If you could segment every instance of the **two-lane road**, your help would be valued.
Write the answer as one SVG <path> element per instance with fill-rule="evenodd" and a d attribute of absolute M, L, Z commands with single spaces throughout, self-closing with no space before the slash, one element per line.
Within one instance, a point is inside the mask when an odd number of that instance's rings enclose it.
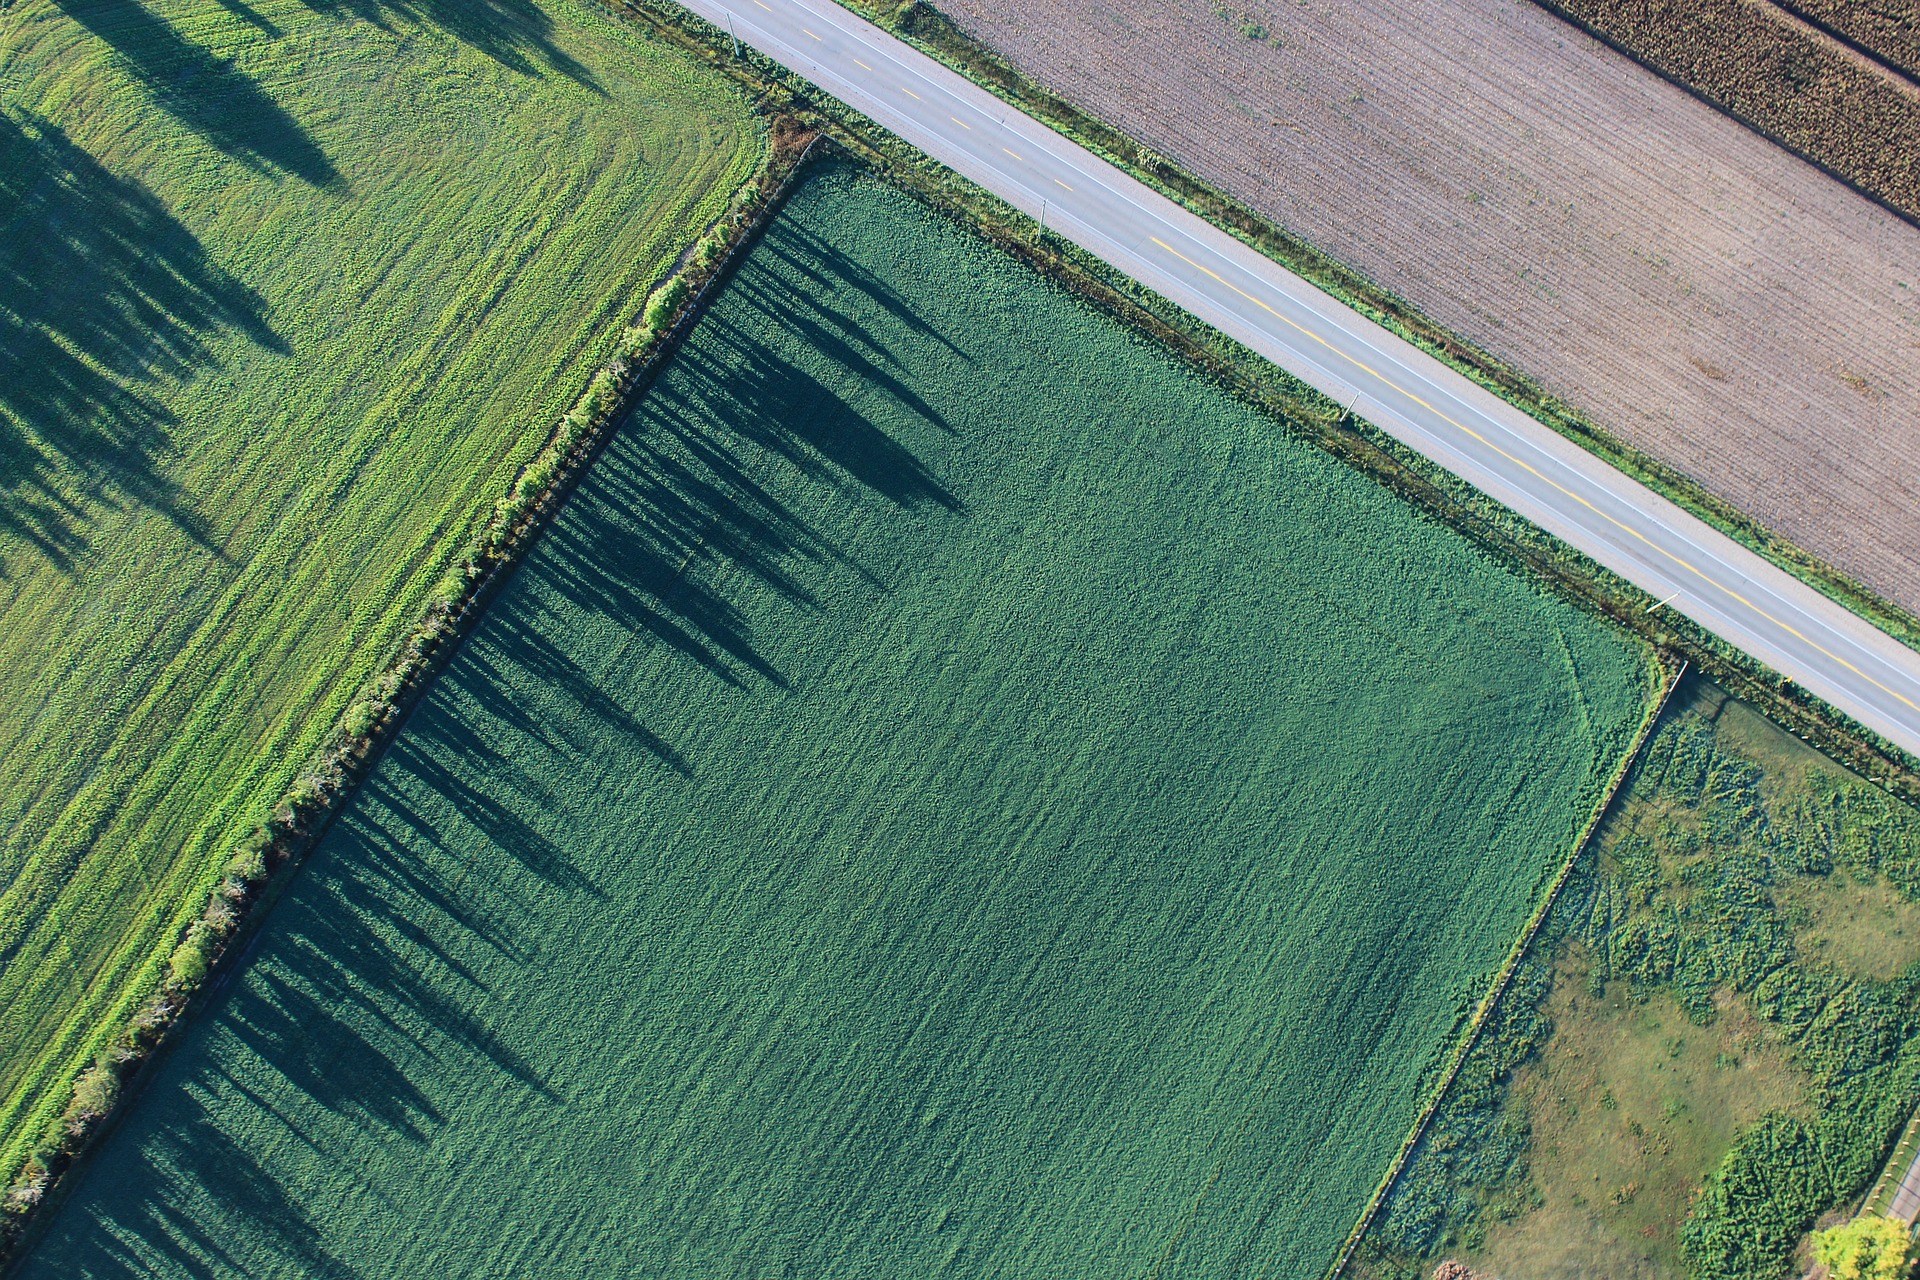
<path fill-rule="evenodd" d="M 682 0 L 694 12 L 781 63 L 1019 209 L 1344 404 L 1407 445 L 1572 545 L 1913 753 L 1920 754 L 1920 655 L 1455 372 L 1189 212 L 831 0 Z"/>

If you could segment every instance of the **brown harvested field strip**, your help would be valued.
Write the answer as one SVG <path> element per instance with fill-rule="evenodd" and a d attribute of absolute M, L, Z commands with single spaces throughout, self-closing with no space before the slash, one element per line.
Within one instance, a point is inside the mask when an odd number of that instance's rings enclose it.
<path fill-rule="evenodd" d="M 1838 38 L 1859 47 L 1911 76 L 1920 75 L 1920 1 L 1905 0 L 1780 0 L 1781 7 Z"/>
<path fill-rule="evenodd" d="M 944 0 L 948 14 L 1030 77 L 1345 262 L 1584 411 L 1592 420 L 1908 610 L 1920 610 L 1920 230 L 1526 0 L 1239 0 L 1224 19 L 1204 0 Z"/>
<path fill-rule="evenodd" d="M 1920 86 L 1821 35 L 1768 0 L 1540 0 L 1644 62 L 1908 216 L 1920 220 Z"/>

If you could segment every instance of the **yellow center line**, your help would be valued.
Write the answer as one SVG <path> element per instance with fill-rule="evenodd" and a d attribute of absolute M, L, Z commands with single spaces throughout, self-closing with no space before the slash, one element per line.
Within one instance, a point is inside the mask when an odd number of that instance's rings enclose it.
<path fill-rule="evenodd" d="M 755 3 L 764 10 L 769 12 L 773 12 L 770 6 L 764 3 L 763 0 L 755 0 Z"/>
<path fill-rule="evenodd" d="M 902 92 L 919 101 L 921 96 L 909 89 L 902 87 Z"/>
<path fill-rule="evenodd" d="M 1911 708 L 1920 711 L 1920 705 L 1874 678 L 1852 663 L 1825 648 L 1792 625 L 1776 617 L 1732 589 L 1711 579 L 1702 569 L 1653 542 L 1640 531 L 1610 515 L 1579 494 L 1574 493 L 1523 460 L 1498 447 L 1480 433 L 1451 417 L 1423 398 L 1403 388 L 1362 361 L 1337 348 L 1324 337 L 1304 327 L 1156 237 L 1151 237 L 1153 243 L 1256 305 L 1398 393 L 1422 407 L 1503 458 L 1527 472 L 1741 604 L 1760 617 L 1801 640 L 1804 644 Z"/>
<path fill-rule="evenodd" d="M 1023 163 L 1025 159 L 1008 148 L 1002 147 L 1004 153 Z"/>
<path fill-rule="evenodd" d="M 802 28 L 803 32 L 817 41 L 821 41 L 822 38 L 808 29 Z"/>
<path fill-rule="evenodd" d="M 950 116 L 951 120 L 965 129 L 971 130 L 971 126 L 967 124 L 956 116 Z"/>
<path fill-rule="evenodd" d="M 852 59 L 852 61 L 863 69 L 871 72 L 872 68 L 863 62 L 856 58 Z"/>
<path fill-rule="evenodd" d="M 1054 180 L 1058 186 L 1059 185 L 1068 190 L 1073 190 L 1073 188 L 1064 182 L 1056 178 Z"/>

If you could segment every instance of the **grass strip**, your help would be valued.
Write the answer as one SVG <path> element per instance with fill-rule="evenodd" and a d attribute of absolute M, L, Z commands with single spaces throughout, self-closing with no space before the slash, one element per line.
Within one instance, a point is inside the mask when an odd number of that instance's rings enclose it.
<path fill-rule="evenodd" d="M 1452 1087 L 1489 1018 L 1506 993 L 1515 974 L 1583 855 L 1625 786 L 1635 764 L 1688 669 L 1684 659 L 1677 668 L 1663 665 L 1661 693 L 1650 706 L 1603 794 L 1544 895 L 1533 912 L 1455 1046 L 1447 1066 L 1327 1273 L 1327 1280 L 1335 1280 L 1342 1275 Z"/>
<path fill-rule="evenodd" d="M 334 822 L 426 689 L 588 467 L 614 424 L 694 322 L 709 290 L 751 242 L 788 193 L 816 136 L 783 116 L 768 122 L 770 144 L 762 170 L 690 247 L 620 338 L 618 354 L 596 372 L 495 506 L 491 516 L 438 582 L 423 617 L 402 640 L 385 667 L 356 693 L 329 738 L 267 817 L 229 858 L 221 878 L 169 956 L 162 977 L 74 1082 L 66 1106 L 29 1149 L 0 1206 L 0 1268 L 22 1255 L 53 1215 L 86 1158 L 113 1129 L 198 1009 L 225 984 L 303 860 Z"/>
<path fill-rule="evenodd" d="M 735 86 L 577 0 L 470 5 L 187 0 L 18 0 L 0 16 L 0 627 L 0 1171 L 12 1174 L 69 1105 L 74 1077 L 95 1063 L 167 973 L 234 849 L 301 780 L 355 700 L 430 607 L 438 585 L 595 370 L 612 356 L 633 309 L 759 163 L 764 142 Z"/>
<path fill-rule="evenodd" d="M 845 5 L 1125 171 L 1466 376 L 1909 646 L 1920 647 L 1920 615 L 1880 596 L 1791 541 L 1771 531 L 1682 472 L 1623 442 L 1522 372 L 1441 326 L 1409 303 L 1118 130 L 1039 86 L 925 0 L 896 4 L 880 0 L 838 0 Z"/>

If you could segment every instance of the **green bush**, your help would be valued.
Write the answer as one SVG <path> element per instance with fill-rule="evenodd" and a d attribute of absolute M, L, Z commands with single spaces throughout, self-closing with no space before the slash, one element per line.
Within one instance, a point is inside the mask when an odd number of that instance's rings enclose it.
<path fill-rule="evenodd" d="M 664 331 L 690 295 L 690 287 L 684 275 L 676 275 L 650 295 L 644 313 L 644 325 L 655 331 Z"/>
<path fill-rule="evenodd" d="M 197 922 L 189 930 L 186 937 L 174 950 L 169 960 L 169 971 L 172 982 L 180 988 L 189 989 L 203 981 L 209 969 L 211 948 L 214 938 L 204 924 Z"/>

